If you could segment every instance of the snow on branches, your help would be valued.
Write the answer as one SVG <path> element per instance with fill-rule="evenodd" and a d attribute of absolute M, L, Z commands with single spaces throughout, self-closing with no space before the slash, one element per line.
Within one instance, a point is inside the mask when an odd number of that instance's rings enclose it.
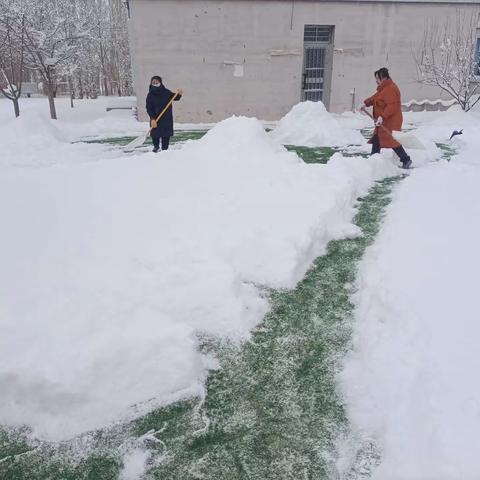
<path fill-rule="evenodd" d="M 56 119 L 56 112 L 54 99 L 60 85 L 73 96 L 97 98 L 98 92 L 107 95 L 114 93 L 119 95 L 132 93 L 130 60 L 128 46 L 127 13 L 121 0 L 25 0 L 0 0 L 0 67 L 7 82 L 0 80 L 0 90 L 9 98 L 20 95 L 22 79 L 26 73 L 41 81 L 49 100 L 51 118 Z M 15 90 L 12 85 L 19 86 Z"/>
<path fill-rule="evenodd" d="M 438 87 L 447 93 L 458 102 L 463 110 L 468 111 L 480 100 L 480 79 L 478 72 L 479 61 L 477 49 L 477 39 L 476 32 L 478 15 L 469 15 L 457 11 L 454 18 L 448 18 L 442 23 L 430 20 L 426 20 L 424 34 L 421 44 L 416 46 L 414 56 L 417 67 L 418 81 L 423 84 Z"/>

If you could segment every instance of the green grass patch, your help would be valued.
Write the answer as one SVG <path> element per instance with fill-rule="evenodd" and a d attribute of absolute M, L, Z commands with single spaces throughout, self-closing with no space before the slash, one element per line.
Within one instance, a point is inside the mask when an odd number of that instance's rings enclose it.
<path fill-rule="evenodd" d="M 294 151 L 305 163 L 327 163 L 331 156 L 338 150 L 334 148 L 328 147 L 320 147 L 314 148 L 299 146 L 289 145 L 285 147 L 290 151 Z"/>
<path fill-rule="evenodd" d="M 446 161 L 450 161 L 454 155 L 456 155 L 457 151 L 453 145 L 445 143 L 436 143 L 436 145 L 442 152 L 442 158 L 448 160 Z"/>
<path fill-rule="evenodd" d="M 136 138 L 138 138 L 134 136 L 126 136 L 122 137 L 114 137 L 102 139 L 98 139 L 84 140 L 83 143 L 99 144 L 103 144 L 117 146 L 125 146 Z M 181 131 L 175 132 L 174 136 L 171 139 L 171 143 L 173 144 L 190 140 L 197 140 L 205 135 L 206 131 L 202 130 L 195 131 Z M 151 145 L 151 140 L 148 136 L 144 144 L 145 145 Z"/>
<path fill-rule="evenodd" d="M 186 412 L 181 413 L 181 431 L 172 426 L 161 433 L 164 458 L 160 465 L 152 468 L 149 473 L 153 478 L 165 480 L 182 479 L 273 479 L 325 478 L 335 472 L 335 441 L 339 433 L 348 427 L 343 404 L 336 391 L 335 373 L 338 362 L 350 346 L 352 305 L 350 301 L 357 263 L 377 233 L 384 210 L 390 199 L 390 191 L 400 176 L 379 183 L 361 200 L 356 222 L 364 233 L 358 238 L 330 242 L 326 255 L 317 259 L 304 278 L 293 291 L 270 291 L 272 310 L 254 331 L 251 340 L 240 346 L 214 342 L 204 347 L 214 352 L 220 360 L 222 368 L 208 376 L 206 400 L 190 412 L 192 425 L 185 424 Z M 160 422 L 144 424 L 138 434 L 161 427 Z"/>
<path fill-rule="evenodd" d="M 314 148 L 299 146 L 287 145 L 286 147 L 289 151 L 293 151 L 299 155 L 306 163 L 327 163 L 331 156 L 336 152 L 340 152 L 345 156 L 359 155 L 366 156 L 362 154 L 353 154 L 348 152 L 348 149 L 343 148 L 323 147 L 318 147 Z M 171 145 L 189 140 L 197 140 L 203 137 L 207 131 L 201 130 L 195 131 L 183 131 L 175 132 L 175 135 L 171 139 Z M 126 136 L 124 137 L 86 140 L 85 143 L 89 143 L 102 144 L 122 147 L 126 145 L 137 137 Z M 147 138 L 143 146 L 151 146 L 151 139 Z"/>

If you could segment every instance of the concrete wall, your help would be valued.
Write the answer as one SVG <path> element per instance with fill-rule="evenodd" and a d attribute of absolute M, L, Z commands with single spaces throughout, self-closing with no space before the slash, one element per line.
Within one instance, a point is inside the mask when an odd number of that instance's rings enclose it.
<path fill-rule="evenodd" d="M 140 118 L 146 119 L 144 99 L 152 74 L 161 74 L 167 87 L 173 90 L 182 87 L 185 91 L 184 99 L 175 106 L 175 118 L 181 122 L 215 122 L 233 114 L 254 116 L 267 120 L 277 120 L 300 100 L 303 56 L 303 33 L 305 24 L 335 25 L 333 70 L 330 110 L 336 112 L 350 110 L 352 103 L 351 90 L 356 89 L 356 104 L 375 90 L 373 72 L 383 66 L 389 67 L 393 78 L 400 86 L 404 100 L 446 98 L 438 89 L 423 87 L 416 82 L 416 70 L 411 51 L 421 39 L 427 18 L 441 21 L 450 16 L 454 17 L 458 8 L 477 15 L 478 4 L 374 2 L 324 2 L 318 1 L 236 0 L 230 1 L 200 0 L 130 0 L 131 15 L 130 28 L 135 87 L 138 98 Z"/>

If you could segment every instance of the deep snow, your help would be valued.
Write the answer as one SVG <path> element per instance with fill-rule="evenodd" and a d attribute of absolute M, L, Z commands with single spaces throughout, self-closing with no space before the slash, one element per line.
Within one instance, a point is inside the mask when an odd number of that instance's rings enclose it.
<path fill-rule="evenodd" d="M 357 291 L 353 299 L 356 306 L 354 348 L 347 360 L 340 378 L 341 390 L 345 396 L 350 420 L 361 436 L 374 441 L 381 455 L 380 465 L 373 473 L 373 479 L 472 480 L 480 477 L 478 432 L 480 428 L 480 387 L 476 380 L 480 366 L 477 341 L 480 334 L 477 285 L 480 268 L 480 200 L 479 196 L 480 174 L 479 148 L 480 124 L 478 116 L 453 109 L 445 114 L 410 114 L 407 119 L 420 125 L 420 134 L 444 143 L 454 129 L 465 128 L 464 135 L 454 139 L 452 144 L 460 151 L 450 162 L 441 161 L 413 171 L 396 189 L 382 229 L 374 245 L 369 248 L 359 268 Z"/>
<path fill-rule="evenodd" d="M 232 118 L 218 124 L 202 139 L 166 153 L 127 156 L 101 145 L 70 144 L 73 135 L 92 134 L 92 119 L 85 113 L 88 123 L 71 118 L 69 123 L 49 122 L 32 107 L 31 113 L 2 127 L 2 139 L 8 153 L 0 165 L 0 216 L 3 232 L 0 238 L 0 318 L 2 334 L 0 341 L 0 423 L 10 425 L 29 424 L 39 437 L 57 440 L 137 415 L 159 404 L 202 392 L 205 374 L 216 363 L 198 352 L 198 333 L 243 339 L 269 308 L 258 287 L 291 288 L 303 275 L 313 259 L 324 252 L 329 240 L 358 234 L 351 222 L 357 197 L 365 193 L 374 181 L 398 172 L 392 161 L 379 155 L 368 159 L 334 156 L 328 165 L 308 165 L 268 136 L 257 119 Z M 115 130 L 108 114 L 97 121 Z"/>
<path fill-rule="evenodd" d="M 296 105 L 279 121 L 277 126 L 271 133 L 272 138 L 285 145 L 298 145 L 311 147 L 332 146 L 364 145 L 366 142 L 360 132 L 348 127 L 352 122 L 352 115 L 334 116 L 328 112 L 322 102 L 315 102 L 307 101 Z M 361 117 L 357 115 L 357 119 L 361 125 L 365 125 Z"/>
<path fill-rule="evenodd" d="M 323 253 L 329 240 L 359 234 L 351 222 L 357 197 L 364 194 L 375 180 L 399 173 L 389 152 L 366 159 L 334 156 L 327 165 L 307 165 L 280 144 L 308 142 L 332 145 L 339 127 L 342 135 L 355 137 L 368 123 L 363 115 L 330 116 L 304 105 L 298 108 L 303 131 L 293 124 L 266 135 L 259 120 L 233 117 L 215 126 L 201 141 L 187 142 L 182 148 L 155 156 L 151 153 L 127 156 L 107 146 L 69 143 L 85 137 L 133 135 L 145 129 L 125 112 L 104 113 L 104 100 L 78 102 L 73 112 L 59 99 L 60 122 L 49 122 L 46 99 L 23 100 L 21 120 L 11 119 L 10 102 L 0 101 L 0 140 L 4 148 L 0 160 L 0 331 L 0 424 L 13 426 L 27 423 L 42 438 L 57 440 L 141 414 L 159 404 L 203 392 L 203 380 L 216 361 L 199 353 L 199 333 L 244 340 L 270 307 L 258 287 L 290 288 L 296 284 L 315 257 Z M 475 379 L 479 367 L 476 280 L 480 266 L 479 151 L 480 126 L 478 114 L 465 114 L 454 107 L 448 112 L 407 113 L 404 117 L 429 148 L 411 152 L 416 167 L 395 191 L 380 234 L 360 264 L 356 288 L 353 348 L 338 377 L 355 440 L 373 441 L 381 457 L 373 479 L 478 479 L 478 432 L 480 425 L 480 390 Z M 142 473 L 149 455 L 139 447 L 126 454 L 122 478 L 135 478 Z M 433 142 L 446 143 L 460 152 L 450 163 L 441 160 Z M 349 445 L 339 462 L 347 473 L 358 444 Z M 452 130 L 461 128 L 465 134 L 447 142 Z M 327 139 L 319 134 L 318 126 L 333 129 Z M 359 140 L 358 152 L 369 147 Z"/>

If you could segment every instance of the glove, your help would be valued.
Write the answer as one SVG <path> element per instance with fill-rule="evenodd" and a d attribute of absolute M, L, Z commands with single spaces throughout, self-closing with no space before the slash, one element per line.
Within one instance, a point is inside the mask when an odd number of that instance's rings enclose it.
<path fill-rule="evenodd" d="M 151 119 L 151 120 L 150 124 L 152 129 L 158 128 L 157 127 L 158 125 L 156 120 L 155 119 Z"/>
<path fill-rule="evenodd" d="M 366 105 L 364 103 L 360 103 L 362 104 L 358 105 L 357 110 L 360 111 L 366 108 Z"/>
<path fill-rule="evenodd" d="M 384 121 L 383 117 L 379 116 L 376 121 L 375 125 L 378 126 L 379 126 L 383 125 Z"/>

